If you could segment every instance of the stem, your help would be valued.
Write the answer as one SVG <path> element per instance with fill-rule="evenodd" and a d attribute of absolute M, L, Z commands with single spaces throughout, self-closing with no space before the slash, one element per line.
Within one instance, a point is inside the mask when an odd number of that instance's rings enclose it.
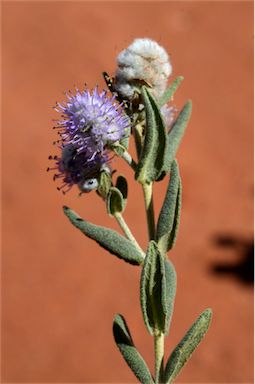
<path fill-rule="evenodd" d="M 136 247 L 140 252 L 143 258 L 145 258 L 144 252 L 137 242 L 135 238 L 130 230 L 121 213 L 119 212 L 118 212 L 114 214 L 114 216 L 118 222 L 121 228 L 126 236 Z"/>
<path fill-rule="evenodd" d="M 155 363 L 155 384 L 158 384 L 163 382 L 164 362 L 164 334 L 162 333 L 155 332 L 154 335 L 154 343 Z"/>
<path fill-rule="evenodd" d="M 134 134 L 136 150 L 137 155 L 137 159 L 139 160 L 142 149 L 142 129 L 143 131 L 141 124 L 136 124 L 136 126 L 134 128 Z"/>
<path fill-rule="evenodd" d="M 155 384 L 159 384 L 163 382 L 164 368 L 164 334 L 156 329 L 154 331 L 154 344 L 155 366 Z M 143 188 L 145 204 L 147 219 L 148 232 L 150 240 L 155 240 L 155 220 L 154 216 L 153 197 L 153 185 L 151 182 L 150 184 L 144 183 L 142 186 Z"/>
<path fill-rule="evenodd" d="M 149 238 L 151 240 L 155 239 L 155 220 L 154 215 L 153 198 L 152 183 L 149 184 L 145 183 L 143 184 L 142 184 L 144 196 L 146 213 L 147 217 L 147 222 Z"/>
<path fill-rule="evenodd" d="M 136 163 L 133 159 L 132 157 L 128 151 L 124 151 L 120 156 L 122 157 L 125 162 L 126 160 L 126 162 L 135 172 L 137 164 Z"/>

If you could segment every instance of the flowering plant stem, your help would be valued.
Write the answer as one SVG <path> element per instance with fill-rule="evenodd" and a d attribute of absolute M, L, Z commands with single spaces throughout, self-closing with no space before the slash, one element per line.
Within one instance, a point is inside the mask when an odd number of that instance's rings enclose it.
<path fill-rule="evenodd" d="M 121 155 L 122 159 L 134 170 L 135 170 L 137 165 L 128 151 L 123 151 L 123 153 Z"/>
<path fill-rule="evenodd" d="M 83 219 L 68 207 L 63 207 L 65 214 L 73 225 L 88 237 L 112 254 L 132 265 L 141 266 L 140 283 L 140 302 L 144 323 L 154 342 L 155 371 L 153 375 L 135 345 L 124 317 L 120 314 L 114 315 L 113 330 L 114 339 L 123 357 L 141 384 L 168 384 L 172 383 L 203 338 L 209 327 L 212 315 L 211 309 L 205 309 L 192 325 L 164 363 L 164 338 L 168 335 L 174 306 L 177 276 L 174 266 L 167 254 L 175 244 L 180 220 L 182 185 L 176 154 L 191 114 L 192 106 L 191 100 L 187 102 L 176 118 L 173 115 L 174 107 L 167 105 L 183 78 L 179 76 L 167 89 L 167 80 L 172 68 L 166 51 L 155 42 L 149 39 L 136 39 L 133 44 L 118 55 L 118 67 L 115 78 L 110 78 L 104 71 L 104 78 L 113 97 L 108 98 L 106 90 L 99 94 L 97 86 L 91 94 L 88 90 L 67 95 L 68 100 L 64 105 L 57 103 L 57 111 L 61 113 L 62 117 L 57 126 L 61 139 L 61 156 L 49 156 L 56 162 L 54 179 L 61 179 L 63 182 L 59 189 L 66 193 L 75 183 L 83 194 L 95 190 L 105 203 L 108 214 L 116 219 L 125 236 L 110 228 L 102 227 Z M 124 175 L 119 175 L 115 182 L 112 177 L 115 172 L 110 165 L 111 153 L 122 158 L 134 170 L 134 178 L 142 186 L 147 223 L 147 228 L 149 241 L 145 252 L 140 246 L 123 217 L 128 197 L 128 183 Z M 153 200 L 153 183 L 162 181 L 168 174 L 168 184 L 163 204 L 155 222 Z M 135 161 L 129 151 L 129 139 L 133 134 L 137 156 Z"/>
<path fill-rule="evenodd" d="M 158 384 L 162 382 L 163 375 L 164 371 L 164 334 L 160 332 L 155 330 L 154 335 L 154 344 L 155 364 L 155 384 Z"/>
<path fill-rule="evenodd" d="M 146 184 L 148 183 L 143 183 L 142 185 L 144 196 L 145 205 L 147 221 L 148 233 L 150 241 L 155 239 L 155 220 L 154 216 L 153 197 L 153 192 L 152 183 Z"/>
<path fill-rule="evenodd" d="M 114 215 L 115 218 L 126 236 L 136 247 L 142 255 L 144 259 L 145 256 L 144 253 L 142 249 L 139 245 L 132 233 L 125 220 L 120 212 L 116 212 Z"/>

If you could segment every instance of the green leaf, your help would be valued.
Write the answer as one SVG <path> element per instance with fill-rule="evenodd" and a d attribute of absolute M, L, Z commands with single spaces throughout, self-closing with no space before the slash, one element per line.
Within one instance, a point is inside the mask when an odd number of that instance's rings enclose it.
<path fill-rule="evenodd" d="M 173 248 L 175 244 L 180 222 L 181 206 L 182 189 L 181 178 L 179 180 L 179 185 L 176 203 L 176 207 L 175 212 L 173 225 L 172 230 L 169 237 L 168 246 L 168 250 L 172 249 Z"/>
<path fill-rule="evenodd" d="M 131 337 L 130 332 L 123 316 L 119 315 L 115 315 L 113 326 L 113 332 L 115 341 L 120 351 L 126 362 L 137 378 L 142 384 L 150 384 L 154 383 L 153 379 L 147 366 L 144 360 L 136 348 Z"/>
<path fill-rule="evenodd" d="M 110 149 L 112 149 L 118 156 L 122 156 L 124 152 L 128 149 L 129 145 L 129 141 L 131 133 L 131 128 L 129 127 L 125 129 L 125 135 L 120 141 L 113 143 L 115 144 L 109 145 L 108 145 Z"/>
<path fill-rule="evenodd" d="M 98 194 L 105 200 L 106 199 L 110 189 L 112 185 L 112 182 L 111 175 L 108 171 L 104 170 L 100 172 L 99 183 L 99 185 L 97 189 Z"/>
<path fill-rule="evenodd" d="M 107 207 L 108 213 L 112 216 L 113 216 L 117 213 L 119 213 L 123 212 L 125 205 L 123 197 L 121 192 L 117 188 L 113 187 L 111 187 L 107 196 Z"/>
<path fill-rule="evenodd" d="M 121 144 L 117 142 L 116 144 L 115 142 L 115 144 L 111 146 L 112 152 L 113 150 L 116 154 L 117 155 L 121 157 L 123 154 L 124 152 L 125 154 L 126 148 L 124 146 L 120 145 Z"/>
<path fill-rule="evenodd" d="M 170 356 L 166 365 L 165 372 L 165 383 L 172 383 L 181 370 L 184 365 L 191 356 L 195 349 L 196 349 L 206 333 L 209 327 L 211 321 L 212 313 L 211 309 L 206 309 L 198 318 L 188 331 L 184 337 L 174 350 Z"/>
<path fill-rule="evenodd" d="M 188 101 L 183 108 L 179 114 L 170 131 L 167 136 L 167 146 L 163 171 L 166 174 L 170 172 L 172 161 L 175 159 L 177 151 L 181 141 L 184 134 L 189 120 L 191 115 L 192 109 L 192 102 Z"/>
<path fill-rule="evenodd" d="M 131 133 L 131 128 L 129 127 L 127 128 L 126 129 L 125 135 L 120 141 L 120 145 L 124 147 L 126 149 L 128 149 L 129 145 L 129 141 Z"/>
<path fill-rule="evenodd" d="M 172 100 L 174 94 L 180 85 L 184 78 L 183 76 L 178 76 L 173 82 L 170 86 L 164 93 L 162 97 L 160 98 L 159 102 L 159 106 L 161 107 L 167 103 L 171 100 Z"/>
<path fill-rule="evenodd" d="M 149 245 L 145 259 L 141 276 L 140 293 L 140 298 L 142 311 L 145 324 L 149 332 L 152 334 L 157 331 L 167 334 L 172 313 L 176 288 L 176 274 L 173 266 L 159 251 L 155 242 L 151 241 Z"/>
<path fill-rule="evenodd" d="M 144 143 L 135 174 L 135 178 L 142 184 L 149 183 L 158 179 L 162 173 L 163 167 L 165 162 L 167 138 L 165 123 L 161 115 L 160 110 L 155 100 L 144 85 L 142 88 L 142 96 L 146 114 L 146 126 Z"/>
<path fill-rule="evenodd" d="M 104 227 L 98 226 L 89 222 L 84 220 L 80 217 L 73 211 L 69 208 L 64 206 L 63 209 L 66 216 L 68 217 L 72 224 L 88 237 L 94 240 L 102 247 L 118 257 L 129 263 L 135 265 L 140 265 L 143 261 L 143 256 L 131 241 L 128 240 L 117 232 L 113 230 Z"/>
<path fill-rule="evenodd" d="M 167 252 L 173 245 L 173 243 L 176 237 L 179 222 L 180 212 L 180 206 L 181 196 L 179 168 L 178 165 L 177 160 L 173 160 L 171 170 L 170 179 L 164 201 L 163 205 L 160 212 L 158 221 L 157 226 L 156 237 L 159 247 L 163 253 Z"/>
<path fill-rule="evenodd" d="M 165 302 L 165 313 L 166 311 L 165 328 L 164 332 L 166 336 L 168 334 L 172 316 L 173 311 L 176 292 L 176 272 L 174 267 L 170 260 L 166 259 L 165 260 L 165 267 L 166 285 L 165 292 L 166 290 L 165 297 L 166 295 Z"/>

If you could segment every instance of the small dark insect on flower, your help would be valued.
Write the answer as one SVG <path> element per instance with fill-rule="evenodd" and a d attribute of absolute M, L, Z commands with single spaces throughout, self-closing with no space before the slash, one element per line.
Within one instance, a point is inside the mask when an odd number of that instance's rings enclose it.
<path fill-rule="evenodd" d="M 55 160 L 56 166 L 48 169 L 54 169 L 58 172 L 54 175 L 54 179 L 62 179 L 63 184 L 59 187 L 65 194 L 75 183 L 82 192 L 88 192 L 92 190 L 97 189 L 99 176 L 102 169 L 108 169 L 110 173 L 109 162 L 109 154 L 111 147 L 129 134 L 130 128 L 130 118 L 124 113 L 122 105 L 115 102 L 115 95 L 108 99 L 106 90 L 99 94 L 97 86 L 91 94 L 88 90 L 81 92 L 77 89 L 75 95 L 68 93 L 66 95 L 68 100 L 64 105 L 57 103 L 55 110 L 61 114 L 62 119 L 57 122 L 56 128 L 60 137 L 58 144 L 62 155 L 49 158 Z"/>

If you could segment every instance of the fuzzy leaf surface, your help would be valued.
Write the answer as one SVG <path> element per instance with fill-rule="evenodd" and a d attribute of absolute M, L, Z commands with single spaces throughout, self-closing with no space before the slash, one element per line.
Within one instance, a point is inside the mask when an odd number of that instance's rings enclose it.
<path fill-rule="evenodd" d="M 85 220 L 84 220 L 68 207 L 63 207 L 64 213 L 69 219 L 72 224 L 77 228 L 85 235 L 90 238 L 94 240 L 102 247 L 118 257 L 129 263 L 135 265 L 140 265 L 143 261 L 143 255 L 139 251 L 133 244 L 132 242 L 128 240 L 117 232 L 113 230 L 93 224 Z"/>
<path fill-rule="evenodd" d="M 145 324 L 149 332 L 152 334 L 155 329 L 167 335 L 172 313 L 176 288 L 176 276 L 173 265 L 162 255 L 154 241 L 150 241 L 145 259 L 141 276 L 140 293 L 140 298 L 142 311 Z"/>
<path fill-rule="evenodd" d="M 141 183 L 149 183 L 156 180 L 161 176 L 165 160 L 166 152 L 167 136 L 165 124 L 164 120 L 161 115 L 160 109 L 155 100 L 146 87 L 142 86 L 142 96 L 145 108 L 146 116 L 146 129 L 144 143 L 135 174 L 135 178 Z"/>
<path fill-rule="evenodd" d="M 166 316 L 165 321 L 165 325 L 164 334 L 166 335 L 168 334 L 171 321 L 174 307 L 174 304 L 176 292 L 176 280 L 177 280 L 175 268 L 174 267 L 170 260 L 166 259 L 165 260 L 165 265 L 166 287 L 166 291 L 165 308 Z"/>
<path fill-rule="evenodd" d="M 206 333 L 209 327 L 211 321 L 212 313 L 211 309 L 206 309 L 198 318 L 193 324 L 184 337 L 174 350 L 170 356 L 166 365 L 165 372 L 165 383 L 172 383 L 181 370 L 184 365 L 191 356 L 195 349 L 196 349 Z"/>
<path fill-rule="evenodd" d="M 124 147 L 126 149 L 128 149 L 129 145 L 129 143 L 131 132 L 131 128 L 129 127 L 130 128 L 126 128 L 126 132 L 124 137 L 120 140 L 120 145 Z"/>
<path fill-rule="evenodd" d="M 176 207 L 175 212 L 173 225 L 172 230 L 170 234 L 168 242 L 168 246 L 167 250 L 169 250 L 173 248 L 175 244 L 178 232 L 180 221 L 181 210 L 182 198 L 182 188 L 181 177 L 179 180 L 178 195 L 177 193 Z"/>
<path fill-rule="evenodd" d="M 156 237 L 159 247 L 163 253 L 167 252 L 171 247 L 173 243 L 173 239 L 176 235 L 178 227 L 180 210 L 180 206 L 179 202 L 181 199 L 179 195 L 180 185 L 180 177 L 178 164 L 176 160 L 174 160 L 171 167 L 170 178 L 162 208 L 161 209 L 158 220 L 156 233 Z"/>
<path fill-rule="evenodd" d="M 115 341 L 122 355 L 126 362 L 137 378 L 142 384 L 150 384 L 154 383 L 149 370 L 144 360 L 140 354 L 137 350 L 134 344 L 127 325 L 123 316 L 119 315 L 115 315 L 113 326 L 113 332 Z"/>
<path fill-rule="evenodd" d="M 162 96 L 159 101 L 159 106 L 161 107 L 167 103 L 171 100 L 172 100 L 174 94 L 179 87 L 181 83 L 184 79 L 184 77 L 182 76 L 178 76 L 173 82 L 167 89 Z"/>
<path fill-rule="evenodd" d="M 167 146 L 163 171 L 166 174 L 170 172 L 172 161 L 174 160 L 181 141 L 186 129 L 189 120 L 191 115 L 192 109 L 192 102 L 188 101 L 183 108 L 179 114 L 170 131 L 167 136 Z"/>
<path fill-rule="evenodd" d="M 110 188 L 112 185 L 111 175 L 106 171 L 102 171 L 101 173 L 100 171 L 99 184 L 97 191 L 99 194 L 99 195 L 103 197 L 103 199 L 106 199 L 107 196 Z"/>
<path fill-rule="evenodd" d="M 125 207 L 125 203 L 122 194 L 118 188 L 112 187 L 111 187 L 107 196 L 107 207 L 108 213 L 112 216 L 113 216 L 117 213 L 122 213 Z"/>

